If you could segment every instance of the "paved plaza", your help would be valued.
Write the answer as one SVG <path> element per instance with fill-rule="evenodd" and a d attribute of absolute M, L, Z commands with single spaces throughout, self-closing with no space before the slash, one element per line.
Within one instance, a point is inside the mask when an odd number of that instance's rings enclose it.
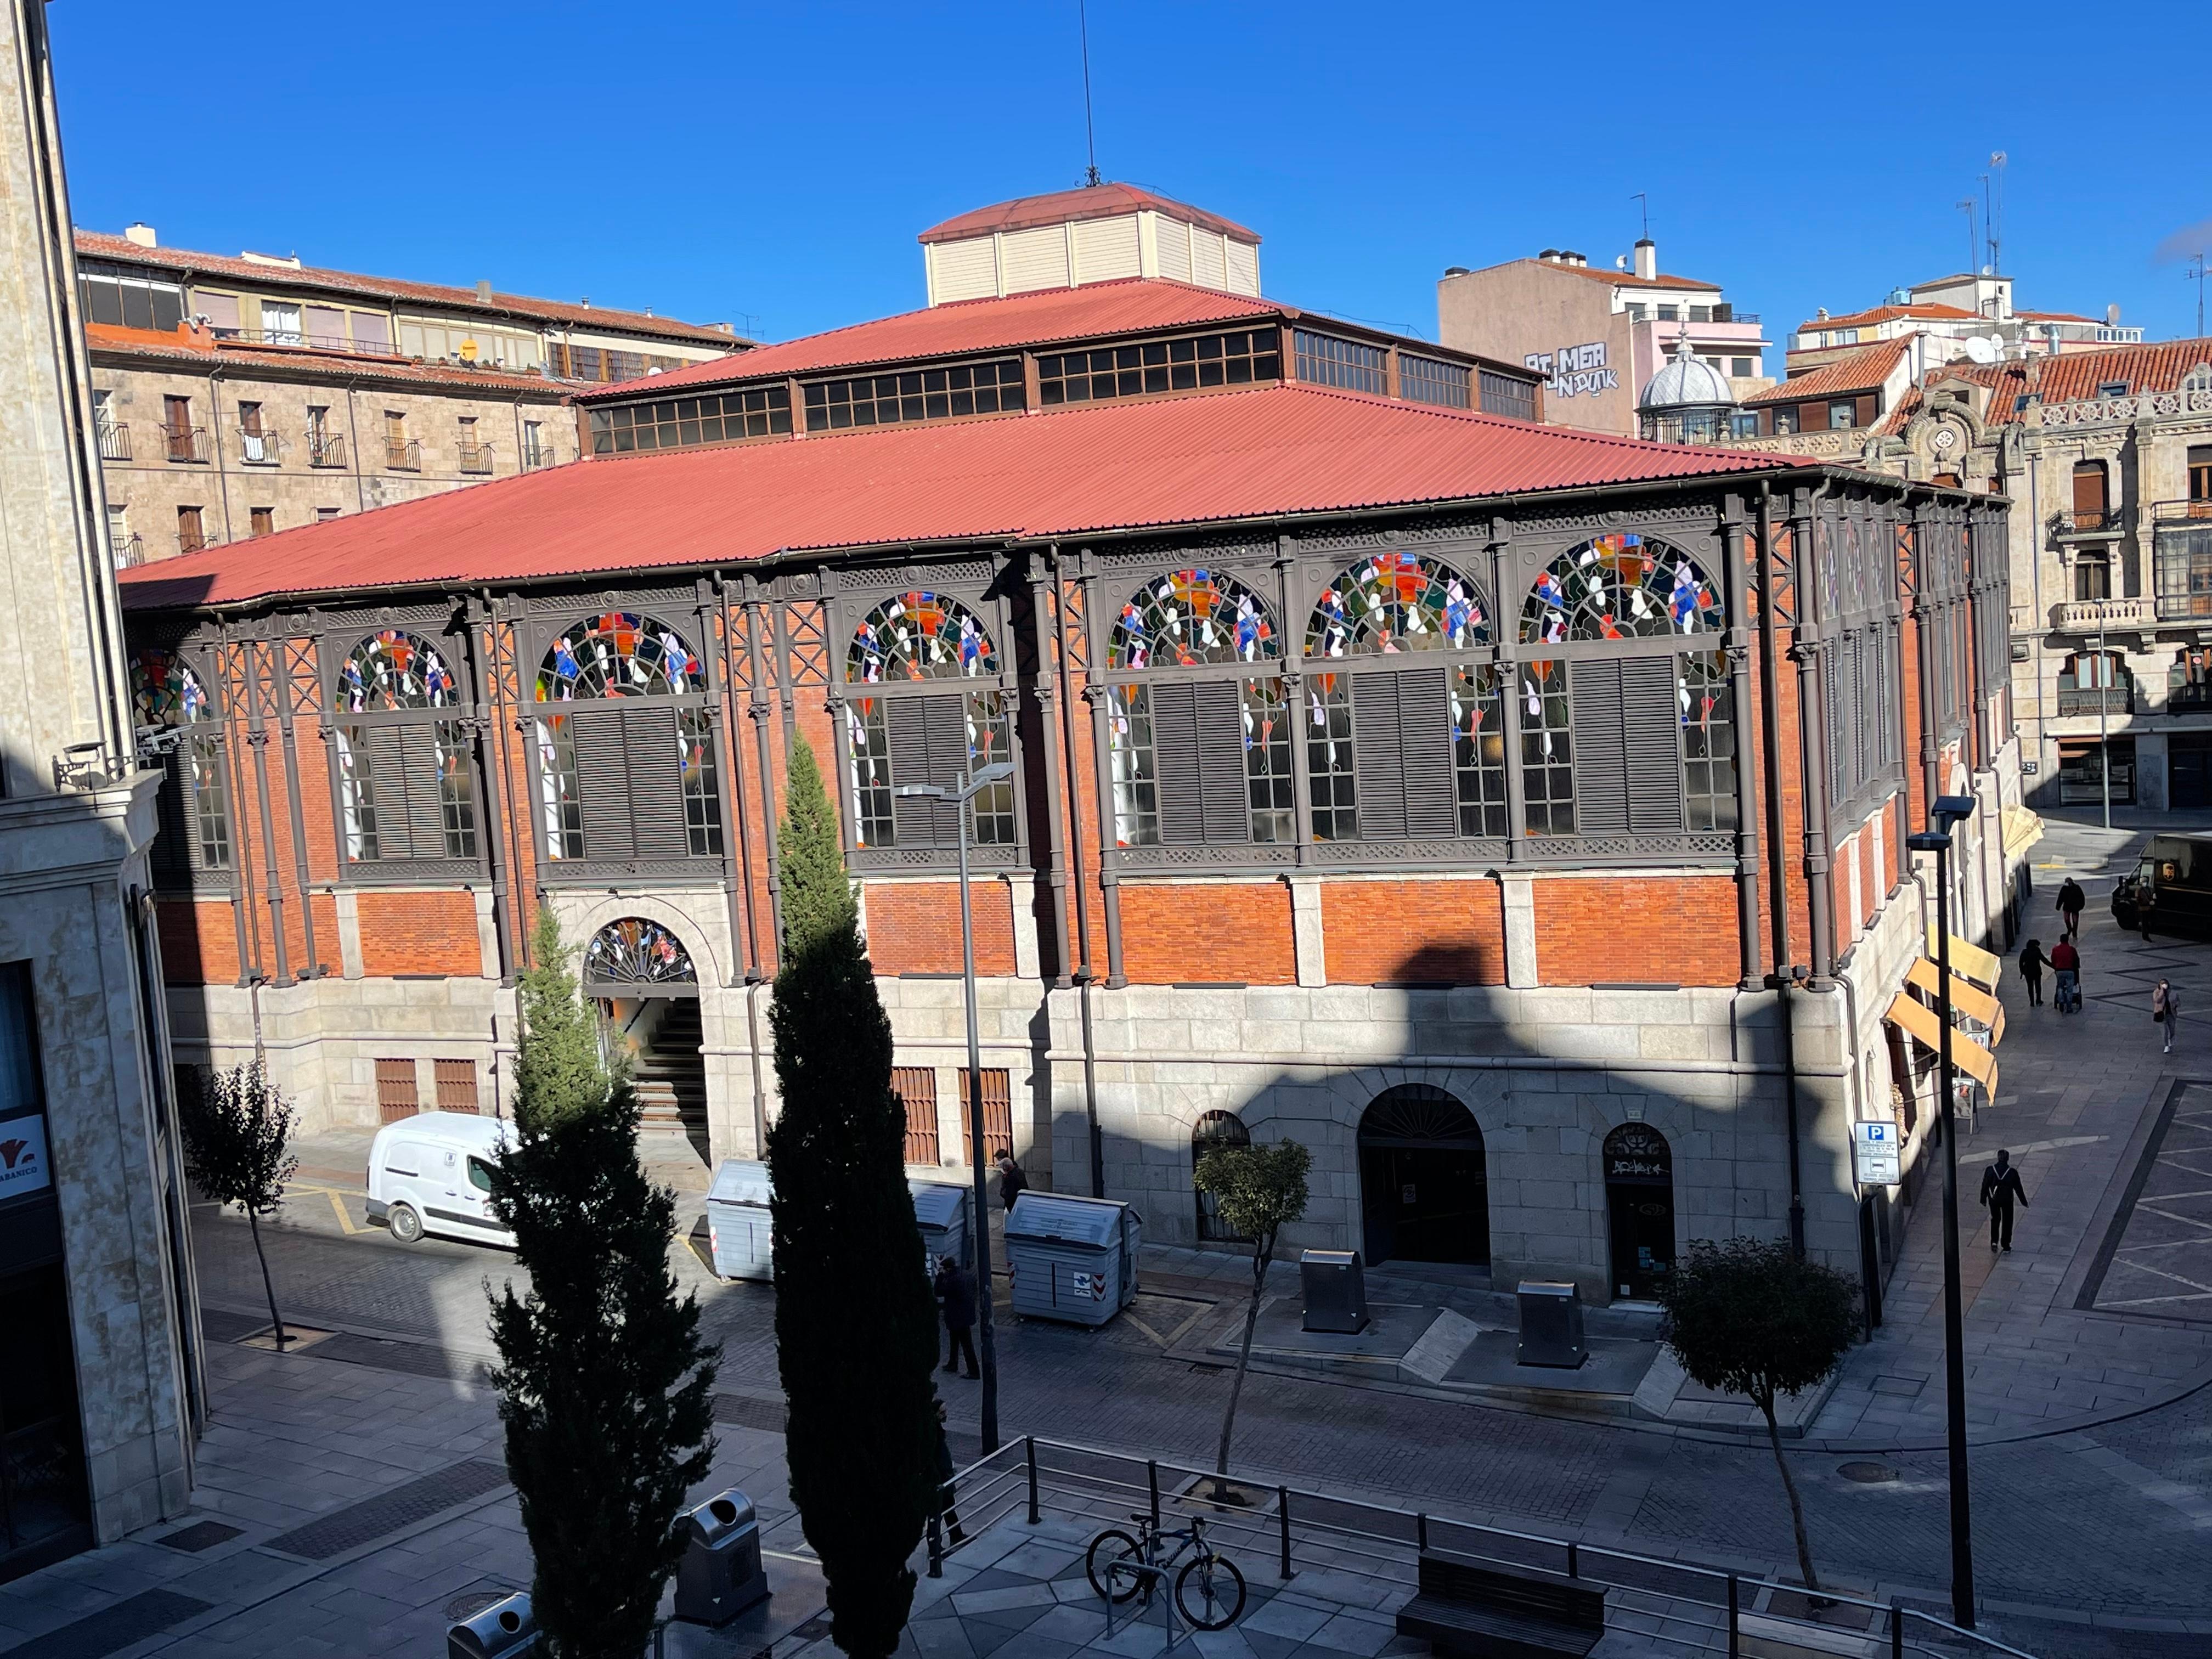
<path fill-rule="evenodd" d="M 1973 1491 L 1985 1629 L 2051 1659 L 2178 1659 L 2212 1650 L 2212 946 L 2121 935 L 2102 908 L 2109 882 L 2094 878 L 2082 945 L 2089 1012 L 2074 1019 L 2030 1007 L 2008 972 L 2002 1095 L 1960 1141 Z M 205 1206 L 196 1216 L 214 1419 L 200 1447 L 193 1514 L 0 1588 L 0 1653 L 31 1659 L 439 1652 L 447 1620 L 528 1579 L 527 1553 L 504 1474 L 493 1399 L 483 1384 L 484 1284 L 512 1274 L 505 1255 L 434 1241 L 404 1249 L 364 1222 L 357 1137 L 313 1143 L 270 1255 L 287 1316 L 331 1334 L 282 1357 L 243 1344 L 266 1320 L 244 1224 Z M 1237 1463 L 1254 1478 L 1765 1577 L 1793 1573 L 1786 1510 L 1765 1446 L 1746 1437 L 1274 1365 L 1253 1376 L 1238 1419 Z M 1924 1190 L 1877 1331 L 1790 1449 L 1819 1563 L 1852 1592 L 1942 1611 L 1947 1573 L 1938 1191 Z M 1137 1306 L 1099 1333 L 1011 1321 L 1000 1296 L 1001 1413 L 1006 1429 L 1184 1462 L 1209 1459 L 1230 1376 L 1205 1340 L 1232 1316 L 1248 1271 L 1235 1256 L 1152 1250 Z M 760 1504 L 792 1659 L 811 1640 L 811 1570 L 784 1492 L 771 1289 L 716 1283 L 689 1249 L 675 1258 L 722 1353 L 714 1468 L 699 1495 L 738 1484 Z M 1972 1195 L 1997 1146 L 2012 1150 L 2030 1196 L 2009 1255 L 1988 1249 Z M 1480 1286 L 1407 1281 L 1382 1273 L 1373 1291 L 1481 1314 L 1495 1302 Z M 2036 858 L 2081 870 L 2130 838 L 2059 825 Z M 2183 987 L 2189 1018 L 2169 1058 L 2148 1014 L 2149 985 L 2161 974 Z M 974 1385 L 945 1378 L 958 1455 L 974 1455 Z M 957 1647 L 939 1629 L 916 1659 L 991 1659 L 983 1640 Z M 938 1580 L 921 1611 L 942 1621 L 970 1616 Z M 672 1653 L 735 1651 L 678 1626 Z M 1255 1659 L 1288 1659 L 1256 1628 L 1244 1640 Z M 1058 1607 L 1064 1566 L 1037 1579 Z M 1245 1659 L 1234 1644 L 1213 1641 L 1206 1659 Z M 1033 1590 L 995 1581 L 968 1595 Z"/>

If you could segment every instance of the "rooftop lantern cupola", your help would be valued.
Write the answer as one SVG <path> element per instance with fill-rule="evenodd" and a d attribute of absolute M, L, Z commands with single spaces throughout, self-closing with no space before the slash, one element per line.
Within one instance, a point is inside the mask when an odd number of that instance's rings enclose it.
<path fill-rule="evenodd" d="M 1693 354 L 1686 331 L 1678 342 L 1673 356 L 1653 376 L 1638 399 L 1638 411 L 1643 437 L 1658 441 L 1686 444 L 1723 442 L 1729 437 L 1735 398 L 1724 375 Z"/>
<path fill-rule="evenodd" d="M 1259 296 L 1258 234 L 1220 216 L 1128 185 L 1110 182 L 1002 203 L 958 216 L 921 233 L 930 306 L 1142 277 L 1170 279 L 1231 294 Z"/>

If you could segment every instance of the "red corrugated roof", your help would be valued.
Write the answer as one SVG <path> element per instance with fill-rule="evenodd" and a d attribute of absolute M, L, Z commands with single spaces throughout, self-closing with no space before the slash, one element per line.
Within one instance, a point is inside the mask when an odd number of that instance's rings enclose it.
<path fill-rule="evenodd" d="M 577 393 L 580 401 L 620 401 L 658 395 L 664 390 L 811 374 L 818 371 L 999 351 L 1099 337 L 1296 313 L 1291 307 L 1164 279 L 1139 278 L 940 305 L 757 349 L 745 354 Z"/>
<path fill-rule="evenodd" d="M 1746 406 L 1784 404 L 1843 393 L 1864 392 L 1880 388 L 1911 348 L 1913 337 L 1908 335 L 1858 348 L 1831 362 L 1783 381 L 1773 387 L 1743 400 Z"/>
<path fill-rule="evenodd" d="M 782 552 L 962 539 L 1046 536 L 1475 498 L 1632 481 L 1752 471 L 1798 465 L 1792 458 L 1656 444 L 1290 384 L 1247 391 L 572 464 L 122 572 L 125 604 L 133 610 L 245 602 L 276 596 L 424 585 L 499 584 L 594 573 L 732 565 Z"/>
<path fill-rule="evenodd" d="M 1014 199 L 958 215 L 919 234 L 918 241 L 929 244 L 1070 222 L 1126 216 L 1145 209 L 1156 211 L 1254 245 L 1261 240 L 1255 232 L 1219 216 L 1133 185 L 1109 183 Z"/>
<path fill-rule="evenodd" d="M 486 389 L 507 397 L 520 394 L 556 402 L 567 399 L 569 384 L 535 374 L 418 361 L 382 354 L 334 351 L 311 347 L 293 348 L 239 345 L 184 330 L 173 334 L 88 323 L 86 329 L 88 349 L 103 356 L 259 367 L 372 382 L 420 384 Z"/>
<path fill-rule="evenodd" d="M 320 268 L 261 264 L 238 258 L 169 247 L 148 248 L 123 237 L 78 229 L 74 234 L 78 255 L 145 266 L 191 277 L 203 273 L 262 287 L 320 289 L 331 293 L 439 307 L 473 314 L 502 313 L 616 333 L 636 333 L 736 350 L 750 343 L 722 329 L 629 311 L 592 307 L 495 292 L 487 305 L 474 289 L 413 282 Z"/>

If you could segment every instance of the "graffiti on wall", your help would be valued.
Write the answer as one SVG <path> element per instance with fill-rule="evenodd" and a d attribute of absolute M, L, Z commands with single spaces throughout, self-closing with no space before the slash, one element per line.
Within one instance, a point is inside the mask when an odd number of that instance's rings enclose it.
<path fill-rule="evenodd" d="M 1561 348 L 1557 352 L 1528 354 L 1524 356 L 1524 365 L 1547 376 L 1547 391 L 1551 397 L 1569 398 L 1619 389 L 1617 372 L 1607 366 L 1607 345 L 1601 340 Z"/>

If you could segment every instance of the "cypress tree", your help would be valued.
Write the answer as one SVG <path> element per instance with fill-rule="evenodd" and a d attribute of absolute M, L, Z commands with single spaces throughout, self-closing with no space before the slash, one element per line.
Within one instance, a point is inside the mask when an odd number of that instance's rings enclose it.
<path fill-rule="evenodd" d="M 595 1032 L 550 908 L 539 910 L 535 966 L 523 979 L 515 1139 L 492 1175 L 491 1209 L 515 1237 L 517 1258 L 531 1279 L 526 1296 L 507 1285 L 493 1297 L 492 1333 L 501 1363 L 492 1374 L 506 1434 L 506 1458 L 536 1560 L 532 1602 L 551 1659 L 637 1659 L 647 1649 L 662 1589 L 684 1551 L 676 1520 L 690 1486 L 708 1473 L 715 1358 L 698 1334 L 699 1310 L 692 1294 L 678 1298 L 667 1254 L 674 1227 L 674 1194 L 648 1182 L 635 1153 L 638 1109 L 626 1079 L 601 1065 Z"/>
<path fill-rule="evenodd" d="M 769 1136 L 779 1362 L 787 1401 L 787 1455 L 791 1496 L 823 1569 L 835 1644 L 853 1659 L 885 1659 L 898 1646 L 916 1582 L 908 1565 L 937 1500 L 934 1304 L 903 1166 L 903 1109 L 890 1087 L 893 1037 L 858 935 L 856 902 L 842 864 L 838 825 L 810 748 L 800 743 L 791 756 L 781 851 L 785 931 L 771 1022 L 781 1111 Z"/>

